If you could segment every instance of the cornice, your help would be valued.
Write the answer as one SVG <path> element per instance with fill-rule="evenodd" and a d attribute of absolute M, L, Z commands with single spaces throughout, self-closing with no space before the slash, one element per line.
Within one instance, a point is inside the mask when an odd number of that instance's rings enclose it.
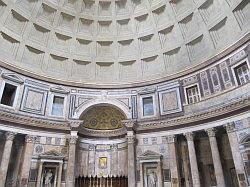
<path fill-rule="evenodd" d="M 136 131 L 139 132 L 143 132 L 149 130 L 159 131 L 164 129 L 167 128 L 179 128 L 180 125 L 184 126 L 189 124 L 196 123 L 200 121 L 207 120 L 221 116 L 225 115 L 228 113 L 230 113 L 250 106 L 250 96 L 248 96 L 243 98 L 239 98 L 235 101 L 228 104 L 222 105 L 218 107 L 215 107 L 209 110 L 199 112 L 188 115 L 183 116 L 171 119 L 162 120 L 146 122 L 142 122 L 138 121 Z"/>
<path fill-rule="evenodd" d="M 59 121 L 47 119 L 39 118 L 31 116 L 26 116 L 17 112 L 12 111 L 8 110 L 3 110 L 5 109 L 0 108 L 0 120 L 10 122 L 17 124 L 21 124 L 21 125 L 37 127 L 44 128 L 53 129 L 68 130 L 70 129 L 70 125 L 68 121 Z"/>
<path fill-rule="evenodd" d="M 82 127 L 81 127 L 79 131 L 80 134 L 85 135 L 89 137 L 114 137 L 114 136 L 116 137 L 121 136 L 126 134 L 127 132 L 126 128 L 122 128 L 111 130 L 98 130 L 90 129 Z"/>

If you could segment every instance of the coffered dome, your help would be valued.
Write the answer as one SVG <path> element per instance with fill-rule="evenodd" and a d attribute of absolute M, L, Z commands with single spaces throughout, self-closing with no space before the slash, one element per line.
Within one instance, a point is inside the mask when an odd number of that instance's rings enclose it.
<path fill-rule="evenodd" d="M 69 83 L 78 83 L 82 85 L 100 85 L 104 86 L 117 85 L 129 85 L 133 83 L 146 83 L 150 81 L 158 81 L 175 77 L 183 73 L 190 72 L 206 62 L 213 57 L 221 53 L 249 33 L 250 23 L 250 5 L 249 0 L 116 0 L 0 0 L 0 26 L 1 30 L 0 41 L 0 61 L 9 67 L 23 73 L 46 79 Z"/>

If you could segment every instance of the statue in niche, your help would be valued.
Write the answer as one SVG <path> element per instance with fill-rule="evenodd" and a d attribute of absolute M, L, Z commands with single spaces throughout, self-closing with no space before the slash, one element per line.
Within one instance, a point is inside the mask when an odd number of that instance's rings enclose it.
<path fill-rule="evenodd" d="M 148 187 L 157 187 L 157 174 L 155 173 L 156 172 L 151 170 L 148 175 L 147 177 L 148 179 Z"/>
<path fill-rule="evenodd" d="M 43 185 L 44 183 L 43 187 L 52 187 L 54 182 L 54 175 L 51 169 L 47 169 L 49 170 L 45 170 L 43 176 Z"/>

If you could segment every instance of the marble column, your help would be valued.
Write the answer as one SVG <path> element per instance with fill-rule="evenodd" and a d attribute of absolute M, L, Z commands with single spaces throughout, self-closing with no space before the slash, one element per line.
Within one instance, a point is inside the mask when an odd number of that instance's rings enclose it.
<path fill-rule="evenodd" d="M 112 162 L 111 167 L 111 177 L 112 175 L 115 176 L 120 175 L 120 173 L 118 173 L 118 146 L 119 145 L 115 144 L 111 146 L 111 164 Z"/>
<path fill-rule="evenodd" d="M 5 142 L 4 149 L 2 155 L 2 157 L 0 165 L 0 187 L 4 187 L 5 185 L 6 178 L 9 164 L 11 153 L 14 138 L 16 134 L 17 133 L 10 132 L 6 132 L 5 135 Z"/>
<path fill-rule="evenodd" d="M 128 171 L 127 169 L 128 175 L 128 186 L 131 187 L 135 187 L 136 185 L 136 170 L 135 153 L 135 133 L 134 128 L 135 130 L 136 121 L 132 120 L 125 120 L 124 119 L 123 124 L 127 129 L 127 140 L 128 148 L 127 152 L 128 166 L 127 164 Z"/>
<path fill-rule="evenodd" d="M 163 187 L 163 182 L 162 167 L 162 163 L 160 160 L 157 165 L 157 169 L 158 179 L 158 185 L 159 187 Z"/>
<path fill-rule="evenodd" d="M 38 170 L 38 174 L 36 183 L 36 187 L 40 187 L 41 185 L 41 181 L 42 175 L 43 163 L 45 162 L 41 161 L 40 160 Z"/>
<path fill-rule="evenodd" d="M 241 153 L 239 149 L 239 143 L 238 145 L 237 135 L 235 131 L 236 131 L 234 123 L 229 123 L 226 125 L 226 129 L 230 145 L 232 154 L 235 167 L 236 171 L 237 177 L 239 184 L 240 187 L 246 187 L 247 185 L 245 172 L 243 163 L 244 163 L 242 158 Z"/>
<path fill-rule="evenodd" d="M 170 171 L 171 171 L 171 181 L 172 187 L 179 187 L 180 185 L 180 178 L 178 170 L 179 169 L 178 162 L 177 154 L 176 141 L 176 137 L 175 135 L 171 135 L 167 137 L 169 150 Z"/>
<path fill-rule="evenodd" d="M 88 150 L 88 167 L 87 172 L 89 177 L 94 176 L 95 174 L 95 155 L 96 145 L 90 144 Z"/>
<path fill-rule="evenodd" d="M 128 186 L 131 187 L 135 187 L 136 185 L 135 167 L 135 136 L 133 131 L 129 131 L 128 133 L 127 131 L 127 135 L 128 151 Z"/>
<path fill-rule="evenodd" d="M 75 156 L 76 146 L 76 142 L 78 137 L 76 136 L 71 136 L 69 139 L 69 144 L 68 161 L 66 175 L 66 186 L 69 187 L 74 187 L 75 179 Z"/>
<path fill-rule="evenodd" d="M 219 187 L 226 187 L 224 177 L 223 171 L 221 163 L 219 151 L 216 138 L 216 133 L 214 128 L 209 128 L 211 129 L 207 129 L 206 131 L 208 135 L 211 149 L 212 157 L 213 161 L 214 169 L 217 185 Z"/>
<path fill-rule="evenodd" d="M 193 132 L 189 132 L 184 134 L 187 140 L 189 156 L 190 164 L 192 179 L 193 187 L 198 187 L 202 186 L 200 184 L 200 180 L 198 167 L 196 155 L 194 142 L 193 137 L 194 139 L 193 135 L 194 136 Z"/>
<path fill-rule="evenodd" d="M 186 141 L 182 141 L 181 144 L 181 152 L 183 163 L 183 169 L 185 181 L 185 187 L 189 187 L 191 186 L 191 182 L 190 178 L 191 180 L 189 169 L 189 163 L 188 152 L 187 143 Z"/>
<path fill-rule="evenodd" d="M 16 142 L 15 140 L 15 145 L 17 150 L 18 150 L 16 158 L 16 160 L 13 173 L 13 185 L 15 186 L 17 185 L 19 170 L 21 163 L 22 154 L 24 149 L 24 145 L 22 141 L 21 140 L 17 140 Z"/>
<path fill-rule="evenodd" d="M 57 187 L 61 187 L 61 183 L 62 173 L 63 166 L 63 162 L 61 162 L 59 163 L 58 174 L 57 183 Z"/>
<path fill-rule="evenodd" d="M 32 156 L 33 154 L 34 146 L 36 138 L 35 136 L 30 135 L 26 135 L 25 138 L 25 143 L 24 147 L 23 158 L 22 163 L 20 169 L 20 173 L 18 181 L 18 187 L 27 187 L 28 185 L 28 180 L 29 174 L 31 163 Z"/>

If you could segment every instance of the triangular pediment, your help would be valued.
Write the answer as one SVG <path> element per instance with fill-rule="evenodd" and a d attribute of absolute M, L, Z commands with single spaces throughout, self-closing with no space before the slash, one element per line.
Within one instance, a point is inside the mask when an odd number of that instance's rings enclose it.
<path fill-rule="evenodd" d="M 20 84 L 22 84 L 24 81 L 21 77 L 14 73 L 3 73 L 2 76 L 4 78 L 10 80 L 14 82 L 16 82 Z"/>
<path fill-rule="evenodd" d="M 159 159 L 163 156 L 162 155 L 156 152 L 149 150 L 146 151 L 138 157 L 141 159 L 148 159 L 146 160 L 151 159 Z"/>
<path fill-rule="evenodd" d="M 50 91 L 58 93 L 69 94 L 67 93 L 71 92 L 63 87 L 59 86 L 58 87 L 54 87 L 50 88 Z"/>
<path fill-rule="evenodd" d="M 56 159 L 60 160 L 64 158 L 65 156 L 61 153 L 57 152 L 59 151 L 53 150 L 49 150 L 51 151 L 45 152 L 39 155 L 40 158 L 52 159 Z"/>

